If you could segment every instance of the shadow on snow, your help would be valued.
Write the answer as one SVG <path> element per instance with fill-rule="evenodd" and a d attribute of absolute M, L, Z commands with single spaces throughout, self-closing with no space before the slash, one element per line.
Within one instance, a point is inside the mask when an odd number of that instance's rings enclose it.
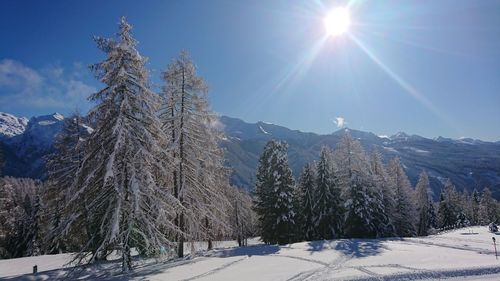
<path fill-rule="evenodd" d="M 380 254 L 384 249 L 388 249 L 382 243 L 390 239 L 341 239 L 343 240 L 326 241 L 328 240 L 312 241 L 308 243 L 309 248 L 307 250 L 312 253 L 330 249 L 333 250 L 338 251 L 347 256 L 351 256 L 355 258 L 360 258 L 370 256 L 374 256 Z M 389 240 L 400 240 L 397 238 L 392 238 Z"/>

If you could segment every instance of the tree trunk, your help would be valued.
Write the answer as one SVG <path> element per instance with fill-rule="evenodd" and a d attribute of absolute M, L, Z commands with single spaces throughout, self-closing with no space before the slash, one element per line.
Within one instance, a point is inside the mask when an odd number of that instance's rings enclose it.
<path fill-rule="evenodd" d="M 209 227 L 209 222 L 208 217 L 205 217 L 205 224 L 207 233 L 208 241 L 208 245 L 207 250 L 211 250 L 213 249 L 213 245 L 210 232 L 209 229 L 210 225 Z"/>
<path fill-rule="evenodd" d="M 184 134 L 183 130 L 184 128 L 185 94 L 185 77 L 184 70 L 183 68 L 182 83 L 181 110 L 180 116 L 179 143 L 179 155 L 180 159 L 179 168 L 179 201 L 182 205 L 184 204 L 183 199 L 184 178 L 183 171 L 183 165 L 185 160 L 184 157 Z M 180 238 L 178 242 L 178 257 L 184 257 L 184 237 L 182 233 L 184 232 L 184 215 L 182 211 L 179 217 L 179 230 L 181 231 Z"/>
<path fill-rule="evenodd" d="M 182 233 L 180 234 L 179 233 L 178 241 L 178 245 L 177 253 L 178 257 L 183 257 L 184 255 L 184 235 L 182 234 L 184 232 L 184 215 L 182 212 L 179 217 L 179 229 Z"/>
<path fill-rule="evenodd" d="M 128 270 L 132 270 L 130 248 L 128 244 L 128 241 L 124 241 L 124 246 L 122 250 L 122 272 L 126 273 L 130 271 Z"/>

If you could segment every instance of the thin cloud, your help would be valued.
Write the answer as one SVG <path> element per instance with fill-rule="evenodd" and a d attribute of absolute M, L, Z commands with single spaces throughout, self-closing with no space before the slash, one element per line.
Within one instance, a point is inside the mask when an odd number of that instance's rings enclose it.
<path fill-rule="evenodd" d="M 42 83 L 43 79 L 41 75 L 36 71 L 16 61 L 8 59 L 3 59 L 5 60 L 0 61 L 0 87 L 6 87 L 16 89 L 37 88 Z"/>
<path fill-rule="evenodd" d="M 86 98 L 92 93 L 96 91 L 96 88 L 84 82 L 83 77 L 88 76 L 88 70 L 85 70 L 76 64 L 68 71 L 62 67 L 57 65 L 52 65 L 36 70 L 17 61 L 10 59 L 5 59 L 0 61 L 0 108 L 11 108 L 13 107 L 31 109 L 29 108 L 46 108 L 49 110 L 64 110 L 70 108 L 74 108 L 87 103 Z"/>

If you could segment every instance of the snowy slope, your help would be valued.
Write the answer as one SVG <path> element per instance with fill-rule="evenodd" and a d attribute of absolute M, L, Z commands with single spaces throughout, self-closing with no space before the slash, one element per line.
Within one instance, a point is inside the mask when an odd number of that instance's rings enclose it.
<path fill-rule="evenodd" d="M 284 246 L 266 245 L 256 245 L 240 248 L 220 248 L 193 258 L 168 262 L 141 261 L 132 275 L 125 276 L 117 275 L 111 276 L 101 268 L 119 269 L 118 263 L 110 263 L 86 270 L 83 274 L 83 279 L 90 280 L 231 280 L 390 280 L 441 280 L 446 277 L 455 280 L 500 280 L 500 261 L 495 259 L 491 237 L 495 236 L 500 238 L 500 234 L 496 235 L 487 232 L 486 227 L 474 227 L 423 238 L 387 239 L 358 239 L 304 242 Z M 0 276 L 11 276 L 6 280 L 35 280 L 30 274 L 32 263 L 37 262 L 41 271 L 37 280 L 56 279 L 64 274 L 64 270 L 53 270 L 59 263 L 61 266 L 66 255 L 53 255 L 55 256 L 34 257 L 0 261 Z M 231 242 L 220 246 L 231 246 Z M 27 274 L 15 277 L 13 274 Z"/>
<path fill-rule="evenodd" d="M 24 117 L 17 117 L 8 113 L 0 112 L 0 140 L 3 139 L 10 138 L 23 133 L 28 123 L 28 119 Z"/>

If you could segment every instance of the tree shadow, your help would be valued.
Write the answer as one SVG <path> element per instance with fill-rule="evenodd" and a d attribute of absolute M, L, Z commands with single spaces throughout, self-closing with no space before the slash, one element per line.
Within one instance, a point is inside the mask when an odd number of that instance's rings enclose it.
<path fill-rule="evenodd" d="M 326 249 L 333 249 L 331 244 L 332 242 L 333 241 L 323 240 L 319 240 L 315 241 L 312 241 L 308 242 L 308 248 L 307 250 L 311 252 L 311 255 L 314 252 L 318 252 L 322 251 Z"/>
<path fill-rule="evenodd" d="M 382 244 L 384 240 L 378 239 L 348 239 L 346 240 L 342 240 L 338 241 L 335 247 L 335 250 L 339 251 L 346 255 L 350 255 L 354 257 L 359 258 L 370 256 L 374 256 L 380 254 L 384 250 L 388 248 Z"/>
<path fill-rule="evenodd" d="M 332 249 L 340 252 L 345 255 L 352 256 L 358 258 L 377 255 L 381 253 L 384 249 L 388 248 L 382 244 L 385 241 L 389 239 L 341 239 L 343 240 L 329 241 L 312 241 L 308 243 L 309 248 L 308 249 L 311 253 L 316 252 L 322 251 L 326 249 Z"/>

